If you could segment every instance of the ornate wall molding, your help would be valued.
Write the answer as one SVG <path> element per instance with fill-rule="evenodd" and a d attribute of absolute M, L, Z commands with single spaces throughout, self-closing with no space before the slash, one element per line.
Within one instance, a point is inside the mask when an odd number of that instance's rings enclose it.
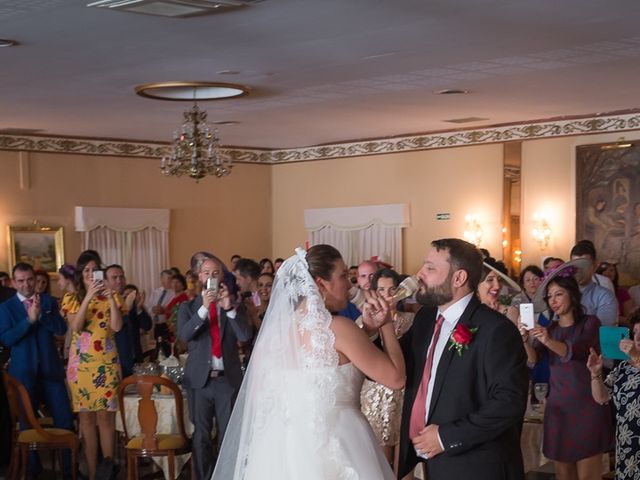
<path fill-rule="evenodd" d="M 266 150 L 247 148 L 226 148 L 221 150 L 238 163 L 263 164 L 275 164 L 332 159 L 358 156 L 405 152 L 516 141 L 602 133 L 612 133 L 640 129 L 640 112 L 555 120 L 552 120 L 473 129 L 431 133 L 382 139 L 363 140 L 354 142 L 287 149 Z M 168 143 L 140 142 L 120 140 L 81 139 L 62 137 L 28 136 L 0 135 L 0 150 L 8 150 L 134 157 L 153 158 L 161 158 L 167 151 Z"/>

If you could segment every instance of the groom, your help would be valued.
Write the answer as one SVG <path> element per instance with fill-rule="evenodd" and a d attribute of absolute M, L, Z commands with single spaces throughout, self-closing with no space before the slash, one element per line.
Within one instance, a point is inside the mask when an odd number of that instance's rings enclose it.
<path fill-rule="evenodd" d="M 422 284 L 417 300 L 425 306 L 416 316 L 413 327 L 402 339 L 407 372 L 407 379 L 401 430 L 399 466 L 399 479 L 410 472 L 419 461 L 425 462 L 429 480 L 460 479 L 487 480 L 524 478 L 520 439 L 521 427 L 526 406 L 528 379 L 525 353 L 520 335 L 514 324 L 501 314 L 480 303 L 475 294 L 482 272 L 482 255 L 474 245 L 459 239 L 441 239 L 433 242 L 418 276 Z"/>

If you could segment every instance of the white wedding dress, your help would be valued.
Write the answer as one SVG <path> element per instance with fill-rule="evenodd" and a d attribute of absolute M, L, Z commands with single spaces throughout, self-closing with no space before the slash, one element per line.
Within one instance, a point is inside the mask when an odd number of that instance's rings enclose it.
<path fill-rule="evenodd" d="M 226 433 L 212 480 L 391 480 L 395 477 L 366 419 L 360 409 L 360 394 L 364 376 L 352 363 L 338 365 L 338 354 L 334 347 L 335 339 L 330 327 L 331 318 L 308 271 L 303 250 L 286 261 L 278 272 L 273 289 L 272 298 Z"/>

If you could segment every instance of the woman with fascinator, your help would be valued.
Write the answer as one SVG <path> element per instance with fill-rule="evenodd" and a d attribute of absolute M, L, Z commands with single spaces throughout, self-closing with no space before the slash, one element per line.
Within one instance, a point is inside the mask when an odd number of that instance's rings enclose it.
<path fill-rule="evenodd" d="M 345 263 L 336 249 L 328 245 L 315 245 L 306 252 L 301 249 L 283 263 L 276 275 L 270 302 L 225 437 L 213 476 L 214 480 L 251 480 L 264 478 L 321 480 L 328 479 L 345 479 L 390 480 L 395 478 L 366 419 L 360 411 L 360 390 L 365 376 L 394 389 L 403 388 L 405 381 L 405 368 L 402 353 L 393 328 L 387 303 L 374 292 L 367 292 L 367 302 L 363 308 L 363 317 L 367 326 L 377 326 L 384 350 L 376 348 L 369 337 L 350 320 L 335 314 L 347 305 L 350 284 Z"/>
<path fill-rule="evenodd" d="M 579 286 L 574 276 L 580 269 L 589 268 L 579 258 L 561 265 L 546 278 L 538 290 L 557 319 L 548 328 L 539 326 L 527 331 L 523 324 L 519 326 L 530 366 L 535 364 L 543 352 L 548 353 L 550 369 L 550 389 L 545 409 L 544 422 L 543 455 L 554 461 L 555 475 L 560 480 L 574 480 L 601 479 L 602 453 L 610 451 L 613 446 L 613 434 L 611 412 L 609 406 L 597 404 L 592 397 L 590 373 L 586 365 L 591 349 L 599 351 L 599 332 L 600 322 L 597 317 L 584 314 Z M 530 335 L 534 340 L 532 344 L 528 342 Z"/>

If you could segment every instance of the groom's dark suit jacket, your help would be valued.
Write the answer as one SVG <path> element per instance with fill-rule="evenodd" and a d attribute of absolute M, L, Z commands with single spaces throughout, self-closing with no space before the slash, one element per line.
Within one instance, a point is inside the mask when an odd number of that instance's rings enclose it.
<path fill-rule="evenodd" d="M 462 479 L 482 480 L 517 479 L 524 478 L 520 439 L 523 418 L 526 407 L 528 380 L 526 357 L 521 337 L 515 325 L 502 315 L 482 304 L 474 295 L 458 322 L 477 329 L 467 350 L 460 357 L 453 349 L 445 348 L 438 364 L 430 408 L 428 424 L 437 424 L 445 451 L 426 462 L 429 480 Z M 419 460 L 409 437 L 409 422 L 411 411 L 422 375 L 438 309 L 425 307 L 417 314 L 412 328 L 402 339 L 406 365 L 407 379 L 401 428 L 399 479 L 411 471 Z"/>

